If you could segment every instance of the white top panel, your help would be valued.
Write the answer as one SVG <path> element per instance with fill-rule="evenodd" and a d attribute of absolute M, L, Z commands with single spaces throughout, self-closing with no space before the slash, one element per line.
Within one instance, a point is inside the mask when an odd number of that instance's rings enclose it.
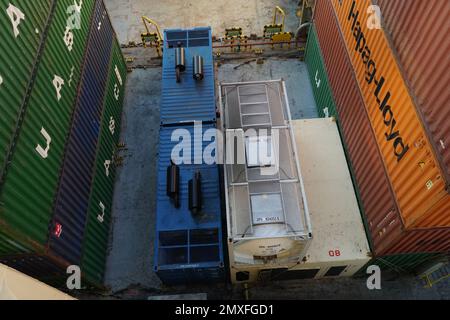
<path fill-rule="evenodd" d="M 324 119 L 296 120 L 292 122 L 308 203 L 313 233 L 313 238 L 307 253 L 306 258 L 311 262 L 323 262 L 362 259 L 367 258 L 370 251 L 346 159 L 343 147 L 336 123 L 330 118 Z"/>
<path fill-rule="evenodd" d="M 0 263 L 0 300 L 75 300 L 74 298 L 62 292 L 39 281 Z"/>

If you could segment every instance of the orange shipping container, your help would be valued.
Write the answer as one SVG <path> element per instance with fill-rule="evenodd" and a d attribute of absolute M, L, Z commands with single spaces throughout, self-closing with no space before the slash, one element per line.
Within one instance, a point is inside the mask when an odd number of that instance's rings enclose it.
<path fill-rule="evenodd" d="M 390 46 L 383 29 L 377 27 L 377 12 L 370 0 L 332 0 L 333 5 L 366 107 L 391 185 L 394 191 L 405 229 L 450 226 L 450 214 L 448 210 L 450 198 L 447 191 L 443 172 L 438 162 L 414 103 Z"/>
<path fill-rule="evenodd" d="M 448 87 L 450 83 L 450 61 L 449 57 L 450 47 L 450 40 L 448 32 L 450 28 L 450 1 L 436 0 L 373 0 L 380 8 L 384 30 L 387 36 L 391 41 L 391 46 L 395 52 L 407 83 L 413 93 L 416 105 L 422 116 L 423 122 L 428 133 L 444 172 L 448 190 L 450 186 L 450 91 Z"/>
<path fill-rule="evenodd" d="M 341 33 L 331 0 L 317 0 L 314 15 L 314 22 L 322 54 L 335 101 L 342 137 L 345 144 L 350 166 L 352 170 L 360 199 L 360 204 L 369 230 L 368 235 L 372 241 L 374 255 L 378 257 L 394 254 L 426 252 L 450 252 L 450 227 L 440 228 L 423 228 L 406 230 L 403 225 L 394 194 L 392 190 L 366 109 L 345 44 Z"/>

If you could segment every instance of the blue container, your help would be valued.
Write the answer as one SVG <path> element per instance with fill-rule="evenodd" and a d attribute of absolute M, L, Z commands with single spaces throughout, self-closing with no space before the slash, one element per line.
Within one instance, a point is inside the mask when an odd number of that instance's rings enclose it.
<path fill-rule="evenodd" d="M 173 127 L 162 127 L 160 131 L 160 145 L 159 150 L 158 173 L 157 210 L 155 252 L 155 272 L 165 284 L 172 285 L 201 282 L 212 282 L 223 281 L 225 276 L 222 235 L 221 200 L 219 174 L 219 166 L 215 164 L 209 165 L 204 163 L 202 155 L 206 148 L 215 146 L 215 134 L 212 142 L 204 141 L 194 145 L 194 125 Z M 187 143 L 186 152 L 190 152 L 190 164 L 179 164 L 179 208 L 176 207 L 167 192 L 167 169 L 171 164 L 171 154 L 175 146 L 179 144 L 179 140 L 172 141 L 172 134 L 178 130 L 183 130 L 191 135 L 192 144 Z M 194 214 L 189 207 L 189 182 L 198 171 L 201 175 L 201 185 L 202 205 L 199 213 Z M 196 131 L 202 136 L 208 129 L 215 130 L 215 125 L 209 124 Z"/>
<path fill-rule="evenodd" d="M 161 124 L 165 126 L 170 125 L 187 123 L 195 121 L 201 121 L 207 123 L 214 123 L 216 119 L 215 94 L 214 65 L 212 47 L 211 27 L 205 28 L 198 28 L 187 30 L 165 30 L 164 34 L 165 36 L 163 60 L 162 83 L 161 120 Z M 181 73 L 181 81 L 177 83 L 175 56 L 178 43 L 185 49 L 185 64 L 186 70 Z M 204 76 L 203 80 L 195 81 L 193 75 L 193 60 L 194 56 L 201 56 L 203 59 L 203 70 Z"/>
<path fill-rule="evenodd" d="M 63 226 L 60 234 L 51 233 L 49 239 L 49 252 L 63 259 L 69 263 L 78 265 L 80 261 L 90 192 L 93 177 L 95 158 L 103 109 L 103 101 L 112 49 L 114 32 L 105 8 L 103 1 L 97 1 L 92 22 L 89 40 L 82 77 L 70 134 L 67 141 L 63 167 L 60 178 L 55 204 L 51 230 L 55 230 L 59 226 Z"/>

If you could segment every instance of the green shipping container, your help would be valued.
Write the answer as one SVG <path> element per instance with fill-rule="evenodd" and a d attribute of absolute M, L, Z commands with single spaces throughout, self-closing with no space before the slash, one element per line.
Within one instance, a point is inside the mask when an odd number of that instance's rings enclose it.
<path fill-rule="evenodd" d="M 316 28 L 314 24 L 310 26 L 305 55 L 305 61 L 307 65 L 314 96 L 320 117 L 335 117 L 337 121 L 348 164 L 349 162 L 348 151 L 344 139 L 342 139 L 342 134 L 340 125 L 339 116 L 337 113 L 333 95 L 329 82 L 327 73 L 322 54 L 318 40 Z M 360 210 L 363 211 L 362 201 L 360 195 L 359 190 L 357 185 L 353 168 L 349 164 L 349 170 L 351 174 L 354 187 Z M 363 213 L 362 217 L 366 232 L 368 235 L 369 229 Z M 370 237 L 367 237 L 369 242 L 370 247 L 372 250 L 372 241 Z"/>
<path fill-rule="evenodd" d="M 358 276 L 362 276 L 366 275 L 366 271 L 368 266 L 373 265 L 378 265 L 383 272 L 389 270 L 397 272 L 400 274 L 414 273 L 416 269 L 425 263 L 436 259 L 442 256 L 442 253 L 407 253 L 409 254 L 388 255 L 390 256 L 378 257 L 373 259 L 363 268 L 355 275 Z"/>
<path fill-rule="evenodd" d="M 305 61 L 307 65 L 309 74 L 318 111 L 320 117 L 336 117 L 336 109 L 332 92 L 329 84 L 328 77 L 319 44 L 316 30 L 314 25 L 311 25 L 309 32 L 305 54 Z"/>
<path fill-rule="evenodd" d="M 48 236 L 53 204 L 59 175 L 77 93 L 91 18 L 93 10 L 94 0 L 75 1 L 71 0 L 58 0 L 48 30 L 48 34 L 26 110 L 23 121 L 14 150 L 11 163 L 0 191 L 0 224 L 3 237 L 11 244 L 2 248 L 1 256 L 28 252 L 39 253 L 46 252 L 45 244 Z"/>
<path fill-rule="evenodd" d="M 45 31 L 51 11 L 53 0 L 30 1 L 26 0 L 0 0 L 0 115 L 0 179 L 7 161 L 8 151 L 15 132 L 20 113 L 23 107 L 27 91 L 30 87 L 38 56 L 39 51 L 45 36 Z"/>
<path fill-rule="evenodd" d="M 99 143 L 97 151 L 94 180 L 91 190 L 90 200 L 87 223 L 83 245 L 82 271 L 86 280 L 90 283 L 97 286 L 102 286 L 106 260 L 111 218 L 115 176 L 115 166 L 114 161 L 117 145 L 119 143 L 122 108 L 125 91 L 125 85 L 127 73 L 127 69 L 119 46 L 116 40 L 114 40 L 111 65 L 109 71 L 107 89 L 105 96 L 105 102 Z"/>

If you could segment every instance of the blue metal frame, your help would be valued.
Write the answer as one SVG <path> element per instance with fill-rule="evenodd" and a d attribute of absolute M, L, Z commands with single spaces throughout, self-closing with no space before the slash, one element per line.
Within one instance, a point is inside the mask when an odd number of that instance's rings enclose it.
<path fill-rule="evenodd" d="M 212 123 L 216 122 L 215 93 L 214 64 L 213 57 L 211 27 L 184 30 L 178 29 L 165 30 L 164 33 L 165 40 L 164 45 L 162 79 L 162 96 L 160 112 L 161 112 L 161 126 L 174 125 L 197 121 Z M 186 69 L 181 76 L 181 82 L 177 83 L 176 79 L 175 60 L 175 49 L 179 41 L 186 50 Z M 201 82 L 193 80 L 193 57 L 197 55 L 203 56 L 204 62 L 204 78 Z"/>
<path fill-rule="evenodd" d="M 199 282 L 223 281 L 225 277 L 222 230 L 222 217 L 219 170 L 219 165 L 195 164 L 180 164 L 180 208 L 175 208 L 166 193 L 166 184 L 167 168 L 170 164 L 172 150 L 180 141 L 172 141 L 172 133 L 180 129 L 191 134 L 191 163 L 202 161 L 202 154 L 206 147 L 211 144 L 215 145 L 215 141 L 203 141 L 201 147 L 194 144 L 194 125 L 189 125 L 173 127 L 162 127 L 160 131 L 160 140 L 158 170 L 158 179 L 155 252 L 155 271 L 164 283 L 172 285 Z M 203 201 L 202 212 L 201 216 L 195 216 L 190 212 L 188 202 L 188 183 L 198 170 L 202 176 L 202 189 Z M 177 244 L 165 245 L 160 241 L 165 232 L 175 231 L 186 235 L 186 239 Z M 216 230 L 217 237 L 208 238 L 203 242 L 191 243 L 195 232 L 208 232 L 208 230 Z M 163 254 L 175 248 L 174 257 L 183 260 L 173 263 L 165 263 Z M 208 129 L 216 129 L 214 124 L 202 126 L 202 136 Z M 194 259 L 190 253 L 198 249 L 202 254 Z M 172 241 L 178 241 L 171 237 Z M 180 256 L 179 252 L 184 252 Z"/>

